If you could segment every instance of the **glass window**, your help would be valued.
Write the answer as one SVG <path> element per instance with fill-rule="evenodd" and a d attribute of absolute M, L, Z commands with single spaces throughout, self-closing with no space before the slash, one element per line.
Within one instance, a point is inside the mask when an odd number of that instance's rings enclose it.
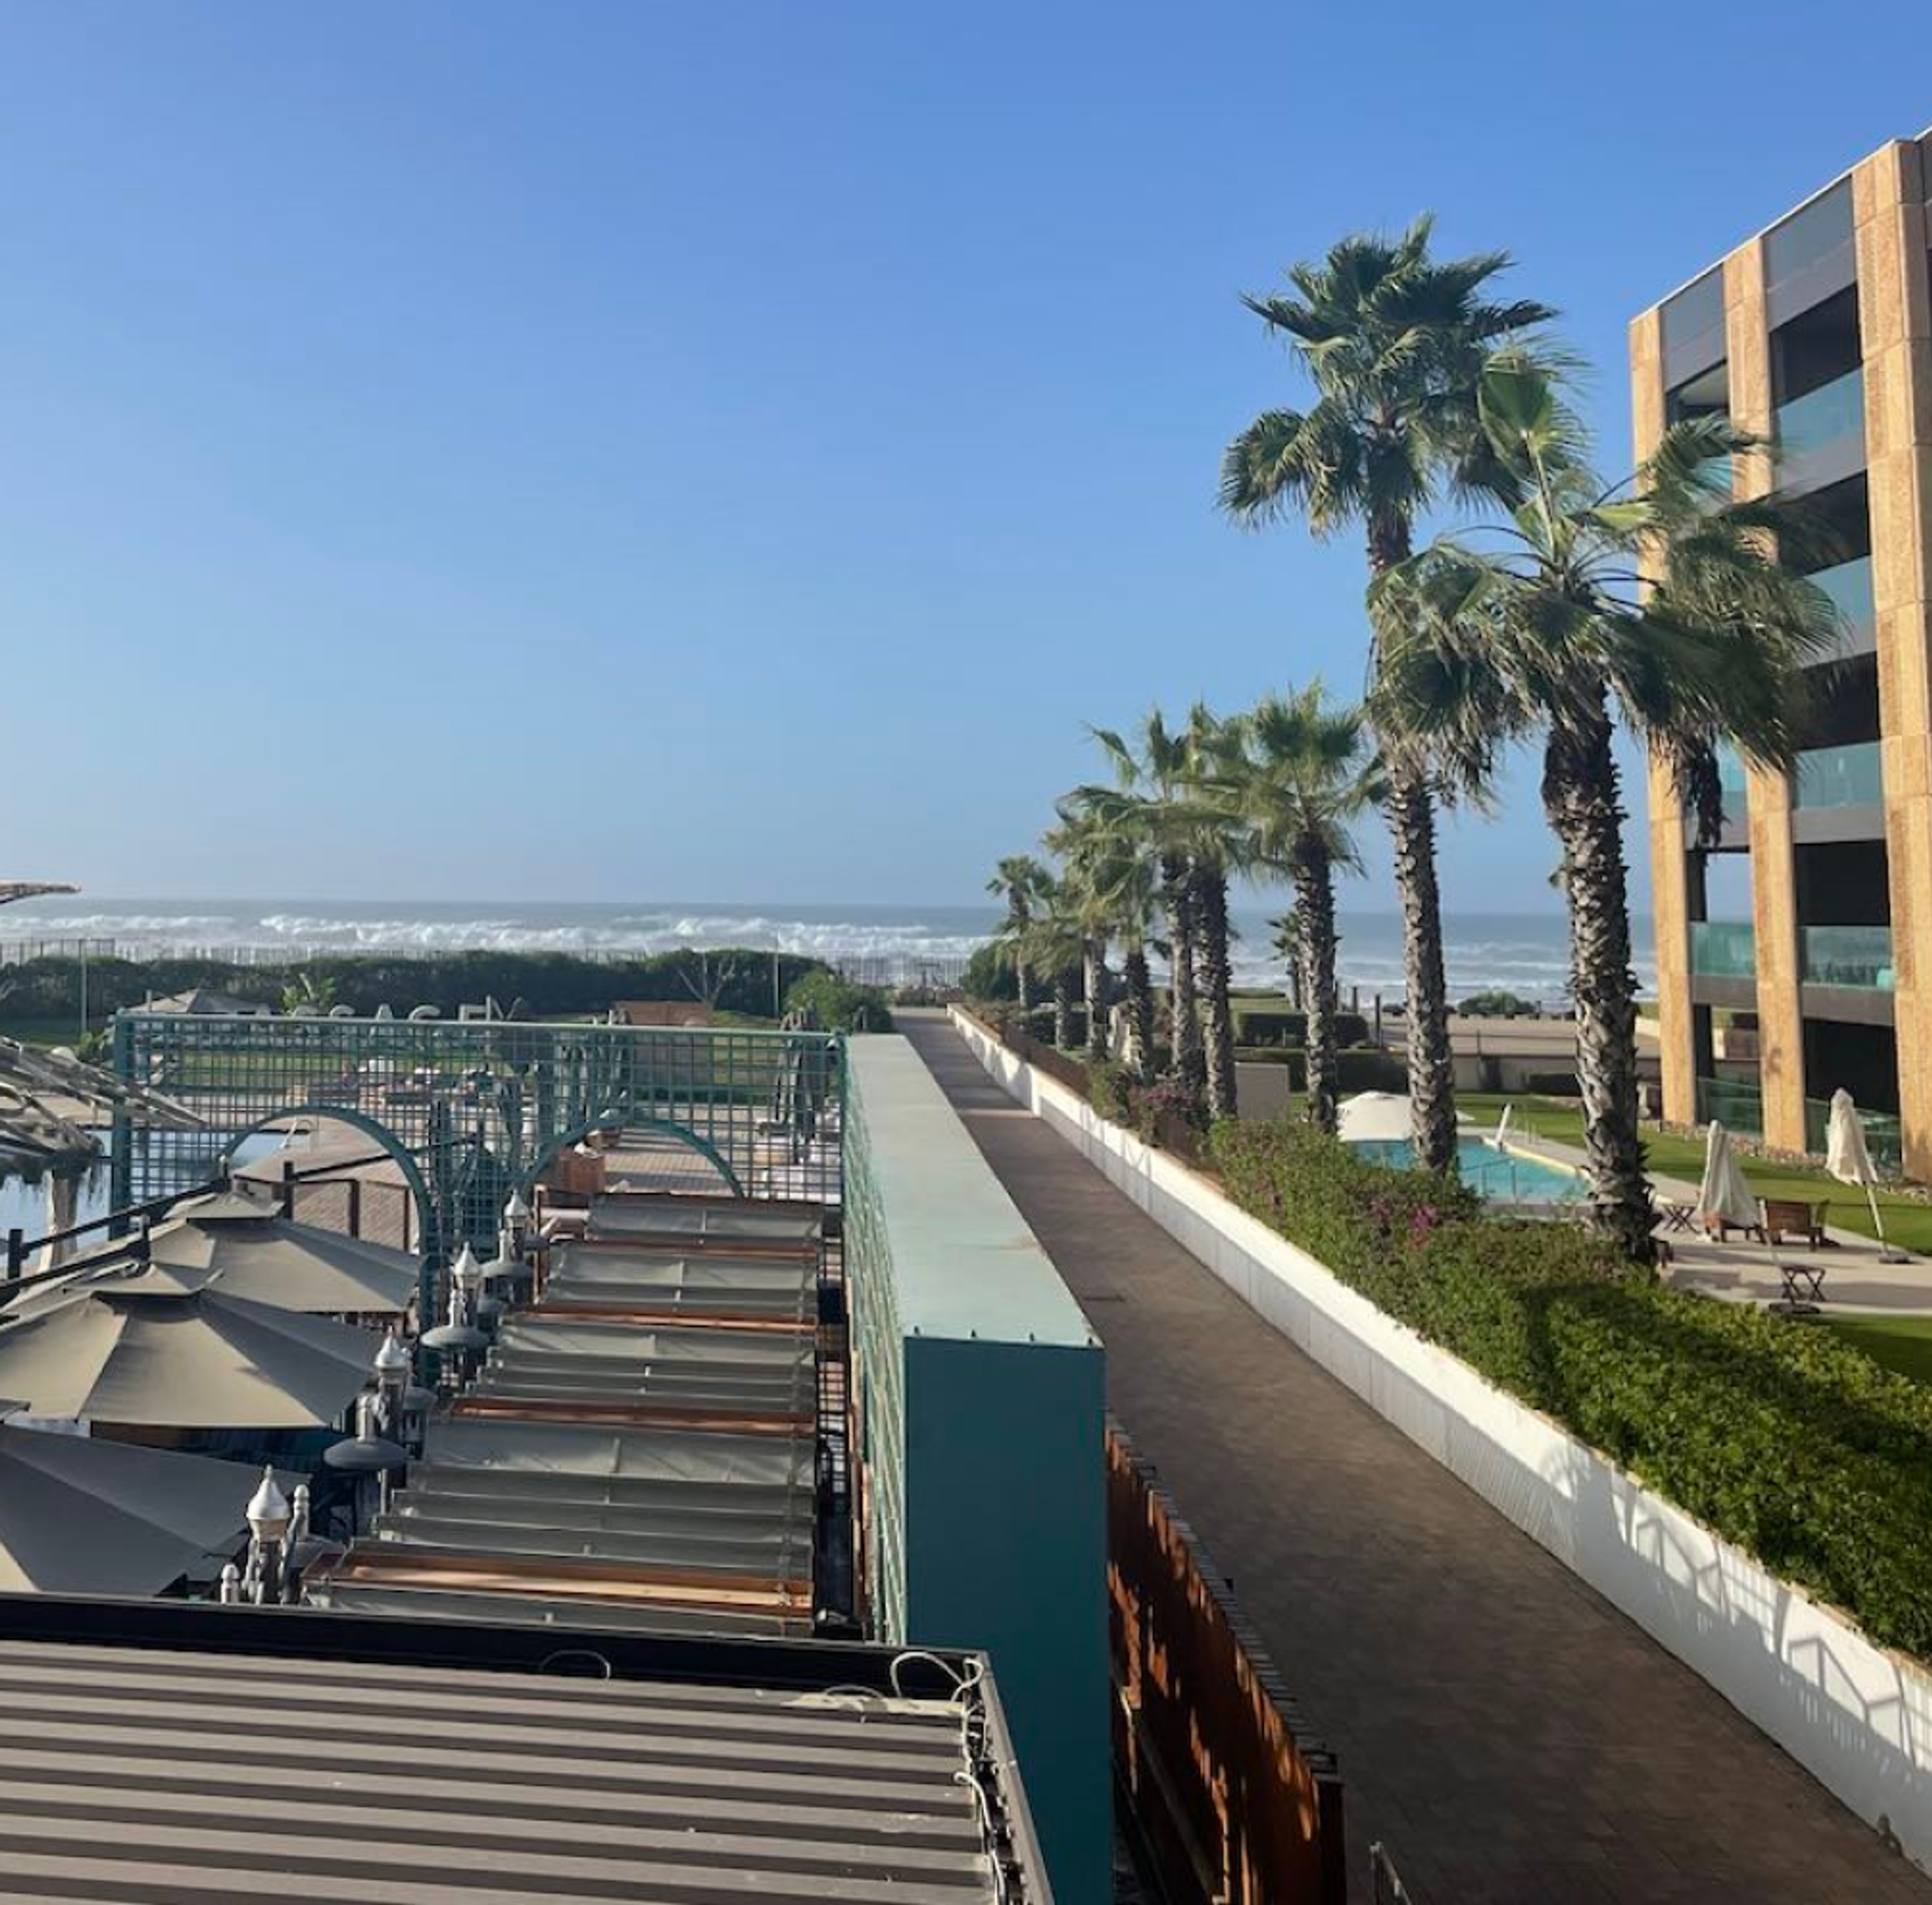
<path fill-rule="evenodd" d="M 1722 269 L 1719 267 L 1708 272 L 1666 301 L 1661 308 L 1662 335 L 1666 350 L 1678 348 L 1708 331 L 1722 332 L 1726 321 Z"/>
<path fill-rule="evenodd" d="M 1775 285 L 1798 274 L 1852 243 L 1853 232 L 1850 181 L 1844 179 L 1768 232 L 1764 242 L 1766 282 Z"/>

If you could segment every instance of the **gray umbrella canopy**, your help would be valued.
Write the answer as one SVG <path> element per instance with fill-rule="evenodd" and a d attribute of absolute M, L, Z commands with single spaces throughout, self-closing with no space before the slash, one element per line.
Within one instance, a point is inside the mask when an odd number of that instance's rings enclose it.
<path fill-rule="evenodd" d="M 248 1465 L 0 1424 L 0 1590 L 150 1595 L 166 1587 L 208 1554 L 238 1546 L 256 1474 Z"/>
<path fill-rule="evenodd" d="M 228 1294 L 218 1273 L 190 1268 L 130 1264 L 34 1292 L 10 1320 L 0 1312 L 0 1391 L 33 1416 L 170 1428 L 306 1428 L 333 1424 L 368 1379 L 376 1344 L 365 1330 Z"/>
<path fill-rule="evenodd" d="M 401 1314 L 417 1293 L 419 1266 L 414 1256 L 282 1217 L 272 1204 L 242 1193 L 230 1192 L 182 1203 L 148 1237 L 149 1256 L 156 1264 L 218 1271 L 220 1291 L 226 1295 L 317 1315 Z"/>

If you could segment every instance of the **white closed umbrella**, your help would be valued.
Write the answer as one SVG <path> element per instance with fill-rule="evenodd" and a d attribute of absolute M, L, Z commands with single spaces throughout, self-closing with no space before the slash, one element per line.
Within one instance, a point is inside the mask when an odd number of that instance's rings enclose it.
<path fill-rule="evenodd" d="M 1367 1091 L 1352 1095 L 1342 1102 L 1338 1112 L 1338 1136 L 1346 1142 L 1390 1142 L 1409 1140 L 1413 1132 L 1412 1102 L 1407 1096 L 1380 1091 Z"/>
<path fill-rule="evenodd" d="M 1910 1254 L 1887 1244 L 1875 1189 L 1879 1174 L 1870 1156 L 1863 1124 L 1850 1092 L 1841 1087 L 1832 1094 L 1828 1121 L 1826 1168 L 1828 1174 L 1840 1181 L 1862 1186 L 1865 1189 L 1883 1262 L 1900 1263 L 1911 1262 Z"/>
<path fill-rule="evenodd" d="M 1705 1168 L 1699 1196 L 1699 1211 L 1707 1223 L 1714 1221 L 1724 1226 L 1750 1229 L 1760 1223 L 1758 1202 L 1743 1172 L 1728 1132 L 1720 1122 L 1714 1120 L 1708 1127 Z"/>

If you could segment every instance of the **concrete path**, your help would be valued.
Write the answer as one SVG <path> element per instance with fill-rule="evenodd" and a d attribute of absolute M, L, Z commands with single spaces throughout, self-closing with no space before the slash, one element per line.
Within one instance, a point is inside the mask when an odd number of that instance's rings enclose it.
<path fill-rule="evenodd" d="M 1314 1725 L 1339 1754 L 1346 1787 L 1352 1884 L 1366 1898 L 1368 1842 L 1384 1840 L 1420 1905 L 1600 1905 L 1605 1900 L 1932 1905 L 1932 1886 L 1706 1685 L 1256 1316 L 1043 1124 L 1020 1109 L 987 1076 L 943 1016 L 908 1012 L 900 1020 L 1106 1343 L 1111 1404 L 1224 1570 Z"/>

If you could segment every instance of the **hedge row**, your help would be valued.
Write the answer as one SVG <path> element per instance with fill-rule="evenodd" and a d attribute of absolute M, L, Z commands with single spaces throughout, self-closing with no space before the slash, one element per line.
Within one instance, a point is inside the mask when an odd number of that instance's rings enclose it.
<path fill-rule="evenodd" d="M 1239 1042 L 1254 1046 L 1305 1048 L 1307 1036 L 1306 1014 L 1294 1010 L 1244 1007 L 1237 1002 L 1233 1009 Z M 1343 1048 L 1367 1045 L 1370 1032 L 1366 1018 L 1358 1013 L 1344 1011 L 1335 1015 L 1334 1029 L 1336 1044 Z"/>
<path fill-rule="evenodd" d="M 425 1003 L 453 1018 L 460 1005 L 494 997 L 504 1007 L 521 998 L 535 1016 L 568 1016 L 602 1011 L 620 1000 L 686 1000 L 711 995 L 721 1010 L 770 1017 L 774 1010 L 774 954 L 761 950 L 677 951 L 623 961 L 592 960 L 566 954 L 470 951 L 443 954 L 329 956 L 272 965 L 241 965 L 196 958 L 89 961 L 86 976 L 90 1017 L 200 986 L 275 1006 L 299 974 L 363 1014 L 386 1003 L 398 1015 Z M 0 1022 L 70 1021 L 79 1014 L 81 969 L 77 959 L 38 959 L 5 969 L 8 992 Z M 818 958 L 776 956 L 776 991 L 782 998 L 808 976 L 830 970 Z"/>
<path fill-rule="evenodd" d="M 1874 1640 L 1932 1660 L 1932 1391 L 1888 1372 L 1829 1333 L 1657 1284 L 1581 1228 L 1490 1216 L 1459 1183 L 1369 1164 L 1306 1126 L 1223 1124 L 1211 1136 L 1212 1158 L 1233 1201 L 1312 1254 L 1371 1301 L 1569 1429 L 1781 1576 L 1848 1611 Z"/>

